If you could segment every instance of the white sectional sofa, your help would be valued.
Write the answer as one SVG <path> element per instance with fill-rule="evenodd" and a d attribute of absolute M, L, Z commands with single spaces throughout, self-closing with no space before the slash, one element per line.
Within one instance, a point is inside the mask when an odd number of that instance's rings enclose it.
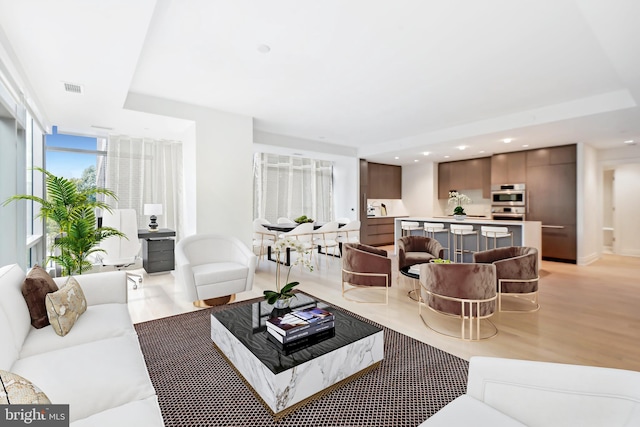
<path fill-rule="evenodd" d="M 427 420 L 419 427 L 446 426 L 525 426 L 558 427 L 574 426 L 587 427 L 640 426 L 640 372 L 606 368 L 486 357 L 471 357 L 467 387 L 467 393 L 457 398 Z"/>
<path fill-rule="evenodd" d="M 38 330 L 31 326 L 29 312 L 20 288 L 26 275 L 18 265 L 0 267 L 0 363 L 0 369 L 20 375 L 40 388 L 53 404 L 69 404 L 71 427 L 130 425 L 140 427 L 164 425 L 154 388 L 150 380 L 136 334 L 127 307 L 127 281 L 125 273 L 119 271 L 75 276 L 87 299 L 87 310 L 77 320 L 70 332 L 64 337 L 58 336 L 50 325 Z M 55 279 L 60 288 L 66 279 Z"/>

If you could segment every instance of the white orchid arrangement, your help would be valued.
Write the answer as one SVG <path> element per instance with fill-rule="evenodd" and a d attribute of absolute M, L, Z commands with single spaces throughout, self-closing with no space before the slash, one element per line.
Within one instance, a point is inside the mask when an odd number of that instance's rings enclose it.
<path fill-rule="evenodd" d="M 449 193 L 448 206 L 455 206 L 453 213 L 455 215 L 465 215 L 463 205 L 466 204 L 472 203 L 472 201 L 469 197 L 464 194 L 460 193 L 456 191 L 450 191 Z"/>
<path fill-rule="evenodd" d="M 289 282 L 289 278 L 291 270 L 294 266 L 299 265 L 313 272 L 313 266 L 308 256 L 309 250 L 302 242 L 296 239 L 284 238 L 276 241 L 272 247 L 272 251 L 277 254 L 276 283 L 276 291 L 266 290 L 263 293 L 268 303 L 273 304 L 279 299 L 290 298 L 296 296 L 292 292 L 293 288 L 299 284 L 299 282 Z M 284 286 L 281 288 L 281 271 L 280 254 L 288 250 L 295 250 L 298 254 L 295 261 L 289 265 Z"/>

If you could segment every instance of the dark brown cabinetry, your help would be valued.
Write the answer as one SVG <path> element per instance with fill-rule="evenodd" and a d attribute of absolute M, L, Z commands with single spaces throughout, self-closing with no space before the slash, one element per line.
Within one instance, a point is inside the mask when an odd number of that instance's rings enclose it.
<path fill-rule="evenodd" d="M 368 188 L 367 199 L 402 199 L 402 170 L 400 166 L 388 165 L 368 162 Z"/>
<path fill-rule="evenodd" d="M 527 177 L 527 220 L 542 222 L 542 258 L 575 262 L 577 258 L 576 227 L 577 221 L 577 186 L 576 163 L 576 145 L 526 151 Z"/>
<path fill-rule="evenodd" d="M 512 184 L 525 183 L 527 178 L 526 171 L 526 152 L 515 152 L 511 153 L 507 153 L 497 154 L 491 157 L 491 184 Z"/>
<path fill-rule="evenodd" d="M 482 158 L 460 161 L 441 163 L 438 164 L 438 199 L 447 199 L 450 190 L 468 190 L 483 189 L 483 197 L 490 198 L 491 172 L 491 157 Z"/>
<path fill-rule="evenodd" d="M 368 218 L 366 228 L 361 228 L 361 241 L 366 244 L 376 246 L 394 244 L 394 217 L 374 217 L 372 218 Z M 362 240 L 364 236 L 365 241 Z"/>
<path fill-rule="evenodd" d="M 370 245 L 378 245 L 393 244 L 394 240 L 394 217 L 367 217 L 367 199 L 400 199 L 402 196 L 402 169 L 398 166 L 388 165 L 368 162 L 364 159 L 360 159 L 360 216 L 361 224 L 360 239 L 362 243 Z"/>

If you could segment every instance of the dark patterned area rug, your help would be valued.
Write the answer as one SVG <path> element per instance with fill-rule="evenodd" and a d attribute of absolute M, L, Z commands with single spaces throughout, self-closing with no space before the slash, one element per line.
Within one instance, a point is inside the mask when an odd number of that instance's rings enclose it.
<path fill-rule="evenodd" d="M 210 337 L 210 312 L 226 308 L 222 306 L 161 319 L 135 325 L 151 379 L 156 390 L 166 426 L 249 426 L 253 427 L 272 426 L 286 427 L 313 426 L 417 426 L 448 403 L 465 392 L 468 369 L 468 362 L 342 309 L 334 307 L 367 322 L 383 328 L 385 357 L 379 368 L 310 403 L 277 422 L 274 419 L 212 345 Z M 254 301 L 245 301 L 236 304 L 246 304 Z"/>

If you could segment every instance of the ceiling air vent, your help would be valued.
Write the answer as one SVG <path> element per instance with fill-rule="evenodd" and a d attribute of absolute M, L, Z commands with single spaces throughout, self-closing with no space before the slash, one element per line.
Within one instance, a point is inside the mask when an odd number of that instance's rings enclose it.
<path fill-rule="evenodd" d="M 81 94 L 82 92 L 82 87 L 81 85 L 72 83 L 64 82 L 64 88 L 66 92 L 73 93 Z"/>

